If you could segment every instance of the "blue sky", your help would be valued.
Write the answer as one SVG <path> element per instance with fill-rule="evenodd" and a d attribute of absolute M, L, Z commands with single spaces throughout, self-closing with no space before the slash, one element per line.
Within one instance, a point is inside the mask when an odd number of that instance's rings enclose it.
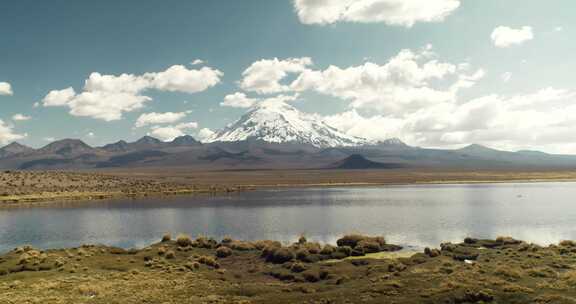
<path fill-rule="evenodd" d="M 203 137 L 238 118 L 250 105 L 279 96 L 303 111 L 317 113 L 333 125 L 353 135 L 379 139 L 397 136 L 411 144 L 433 147 L 456 147 L 475 142 L 509 150 L 536 149 L 552 152 L 576 153 L 576 108 L 573 101 L 576 94 L 575 62 L 571 59 L 576 50 L 573 25 L 574 1 L 428 0 L 327 0 L 272 1 L 268 0 L 159 1 L 33 1 L 25 0 L 0 3 L 0 84 L 0 138 L 1 143 L 15 140 L 34 146 L 43 146 L 48 140 L 73 137 L 98 145 L 123 139 L 132 140 L 148 133 L 167 139 L 182 132 Z M 123 87 L 111 93 L 104 81 L 115 82 L 121 74 L 132 74 L 129 85 L 142 80 L 147 83 L 128 92 Z M 75 95 L 51 104 L 45 100 L 49 92 L 71 88 Z M 92 73 L 109 76 L 89 90 L 84 86 Z M 271 75 L 283 75 L 277 82 L 269 82 Z M 230 102 L 222 106 L 227 95 Z M 99 97 L 97 105 L 89 104 Z"/>

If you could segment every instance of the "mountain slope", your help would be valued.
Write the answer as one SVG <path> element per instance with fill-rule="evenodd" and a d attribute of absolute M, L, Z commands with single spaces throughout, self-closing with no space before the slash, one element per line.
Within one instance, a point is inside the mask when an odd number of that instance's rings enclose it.
<path fill-rule="evenodd" d="M 0 149 L 0 158 L 3 158 L 13 156 L 20 154 L 27 153 L 34 151 L 34 149 L 16 142 L 13 142 L 1 148 Z"/>
<path fill-rule="evenodd" d="M 303 113 L 287 103 L 273 101 L 275 102 L 264 102 L 257 105 L 244 115 L 237 121 L 216 134 L 210 141 L 213 142 L 230 142 L 250 140 L 259 140 L 272 143 L 292 143 L 307 144 L 322 148 L 328 147 L 349 146 L 356 146 L 365 144 L 367 140 L 345 134 L 330 126 L 314 115 Z"/>
<path fill-rule="evenodd" d="M 398 164 L 390 163 L 385 163 L 375 162 L 367 159 L 363 156 L 358 154 L 354 154 L 346 158 L 333 164 L 330 168 L 339 169 L 389 169 L 402 168 L 403 166 Z"/>
<path fill-rule="evenodd" d="M 36 154 L 47 154 L 70 155 L 76 155 L 80 154 L 95 153 L 99 150 L 88 145 L 82 141 L 77 139 L 64 139 L 62 140 L 56 141 L 49 144 L 40 149 L 36 150 Z"/>

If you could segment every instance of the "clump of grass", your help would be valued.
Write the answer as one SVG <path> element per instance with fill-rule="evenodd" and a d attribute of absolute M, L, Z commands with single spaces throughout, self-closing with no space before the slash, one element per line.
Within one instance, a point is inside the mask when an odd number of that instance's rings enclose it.
<path fill-rule="evenodd" d="M 339 246 L 341 247 L 337 247 L 335 251 L 332 253 L 331 258 L 336 259 L 343 259 L 347 257 L 351 256 L 352 252 L 352 248 L 348 246 Z"/>
<path fill-rule="evenodd" d="M 365 238 L 363 236 L 354 234 L 355 235 L 346 235 L 343 237 L 337 240 L 337 245 L 340 247 L 347 246 L 352 248 L 356 247 L 356 246 L 358 243 L 359 242 Z"/>
<path fill-rule="evenodd" d="M 361 248 L 363 252 L 368 253 L 376 253 L 381 251 L 381 247 L 379 243 L 377 241 L 373 240 L 363 240 L 357 243 L 355 250 Z"/>
<path fill-rule="evenodd" d="M 200 263 L 196 262 L 189 262 L 185 264 L 185 267 L 190 270 L 192 271 L 194 270 L 198 270 L 200 267 Z"/>
<path fill-rule="evenodd" d="M 199 248 L 212 249 L 213 249 L 217 246 L 217 242 L 213 239 L 204 237 L 199 237 L 193 242 L 191 242 L 191 246 Z"/>
<path fill-rule="evenodd" d="M 77 289 L 80 294 L 81 295 L 87 297 L 92 297 L 90 298 L 97 296 L 100 292 L 101 291 L 92 284 L 83 284 L 79 286 L 78 285 Z"/>
<path fill-rule="evenodd" d="M 576 246 L 576 242 L 575 242 L 571 240 L 562 240 L 559 244 L 560 246 L 567 247 L 572 247 Z"/>
<path fill-rule="evenodd" d="M 306 271 L 308 269 L 304 264 L 300 262 L 296 262 L 291 265 L 290 269 L 292 272 L 299 273 Z"/>
<path fill-rule="evenodd" d="M 501 244 L 504 245 L 516 245 L 521 243 L 521 241 L 516 240 L 511 237 L 507 236 L 500 236 L 496 238 L 496 242 Z"/>
<path fill-rule="evenodd" d="M 352 250 L 351 255 L 352 256 L 363 256 L 367 253 L 364 250 L 364 248 L 359 246 L 357 246 Z"/>
<path fill-rule="evenodd" d="M 425 254 L 430 257 L 433 257 L 431 258 L 437 257 L 441 255 L 441 252 L 437 249 L 433 249 L 426 247 L 424 251 L 424 255 Z"/>
<path fill-rule="evenodd" d="M 322 248 L 319 243 L 308 243 L 310 242 L 306 243 L 302 246 L 311 254 L 318 254 L 321 252 Z"/>
<path fill-rule="evenodd" d="M 386 244 L 385 239 L 382 237 L 373 237 L 354 234 L 355 235 L 347 235 L 338 240 L 337 239 L 337 244 L 339 247 L 346 246 L 353 248 L 357 247 L 358 245 L 369 244 L 371 245 L 376 244 L 381 247 L 382 246 Z"/>
<path fill-rule="evenodd" d="M 504 277 L 508 279 L 515 280 L 519 279 L 523 276 L 522 275 L 519 270 L 513 268 L 508 266 L 499 266 L 494 269 L 494 274 L 500 276 Z"/>
<path fill-rule="evenodd" d="M 281 243 L 277 241 L 265 240 L 260 240 L 262 241 L 258 241 L 254 242 L 254 246 L 255 246 L 257 250 L 263 250 L 267 247 L 281 247 Z"/>
<path fill-rule="evenodd" d="M 206 256 L 201 256 L 198 260 L 199 263 L 212 267 L 217 269 L 220 268 L 220 264 L 216 261 L 214 257 Z"/>
<path fill-rule="evenodd" d="M 256 250 L 257 248 L 254 244 L 250 242 L 238 241 L 233 241 L 227 245 L 234 250 L 243 251 L 247 251 Z"/>
<path fill-rule="evenodd" d="M 325 255 L 330 255 L 336 251 L 334 250 L 336 250 L 334 246 L 328 244 L 324 246 L 320 252 L 320 254 Z"/>
<path fill-rule="evenodd" d="M 298 240 L 298 244 L 303 244 L 307 243 L 307 238 L 303 235 L 301 235 Z"/>
<path fill-rule="evenodd" d="M 176 256 L 174 251 L 170 250 L 168 250 L 165 254 L 165 258 L 168 259 L 174 259 Z"/>
<path fill-rule="evenodd" d="M 274 250 L 270 251 L 267 257 L 266 257 L 268 261 L 277 264 L 282 264 L 291 261 L 295 258 L 295 254 L 294 253 L 291 249 L 285 247 L 281 247 L 279 248 L 274 248 Z"/>
<path fill-rule="evenodd" d="M 162 246 L 163 247 L 159 247 L 157 251 L 158 255 L 162 256 L 166 254 L 167 250 L 166 247 Z"/>
<path fill-rule="evenodd" d="M 163 235 L 161 241 L 162 242 L 164 243 L 167 242 L 171 241 L 171 234 L 167 233 Z"/>
<path fill-rule="evenodd" d="M 176 240 L 177 245 L 181 247 L 187 247 L 192 246 L 192 240 L 189 235 L 183 234 L 179 234 Z"/>
<path fill-rule="evenodd" d="M 295 253 L 297 259 L 303 261 L 307 259 L 310 254 L 308 250 L 304 248 L 300 248 L 302 249 L 298 249 Z"/>
<path fill-rule="evenodd" d="M 216 256 L 220 258 L 225 258 L 232 255 L 232 250 L 229 248 L 225 246 L 222 246 L 216 249 Z"/>

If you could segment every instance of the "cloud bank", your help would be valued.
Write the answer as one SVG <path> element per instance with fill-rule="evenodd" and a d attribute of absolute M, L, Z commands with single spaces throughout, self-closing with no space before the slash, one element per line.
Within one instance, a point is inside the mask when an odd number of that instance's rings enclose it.
<path fill-rule="evenodd" d="M 191 94 L 201 92 L 220 83 L 223 73 L 218 70 L 208 67 L 203 67 L 199 69 L 189 69 L 181 65 L 174 65 L 164 71 L 155 73 L 146 73 L 142 75 L 127 74 L 115 75 L 103 75 L 99 73 L 92 73 L 86 81 L 82 92 L 78 93 L 72 88 L 50 91 L 41 102 L 42 106 L 49 107 L 61 106 L 68 107 L 72 116 L 89 117 L 106 121 L 112 121 L 121 119 L 124 113 L 141 109 L 151 98 L 142 94 L 149 90 L 154 90 L 166 92 L 178 92 Z"/>
<path fill-rule="evenodd" d="M 453 13 L 460 5 L 460 0 L 295 0 L 294 6 L 299 19 L 303 24 L 314 24 L 325 25 L 340 22 L 373 23 L 384 23 L 388 25 L 397 26 L 410 27 L 419 22 L 440 22 Z"/>
<path fill-rule="evenodd" d="M 10 142 L 22 139 L 28 136 L 26 135 L 28 134 L 19 134 L 14 131 L 13 126 L 6 123 L 2 120 L 0 118 L 0 144 L 6 144 Z"/>

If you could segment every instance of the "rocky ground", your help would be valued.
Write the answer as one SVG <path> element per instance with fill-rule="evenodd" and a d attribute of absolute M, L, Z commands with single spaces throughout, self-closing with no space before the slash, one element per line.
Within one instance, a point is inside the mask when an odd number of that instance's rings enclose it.
<path fill-rule="evenodd" d="M 383 238 L 348 236 L 338 240 L 338 247 L 308 242 L 303 238 L 297 243 L 286 246 L 274 241 L 244 242 L 227 239 L 219 242 L 206 238 L 192 239 L 184 235 L 174 240 L 167 235 L 158 243 L 139 250 L 129 250 L 99 246 L 83 246 L 79 248 L 43 251 L 27 247 L 17 248 L 0 257 L 0 303 L 576 303 L 576 243 L 568 241 L 546 247 L 526 243 L 509 238 L 486 240 L 467 239 L 461 244 L 443 244 L 437 249 L 429 249 L 404 257 L 396 252 L 401 248 L 386 243 Z"/>

